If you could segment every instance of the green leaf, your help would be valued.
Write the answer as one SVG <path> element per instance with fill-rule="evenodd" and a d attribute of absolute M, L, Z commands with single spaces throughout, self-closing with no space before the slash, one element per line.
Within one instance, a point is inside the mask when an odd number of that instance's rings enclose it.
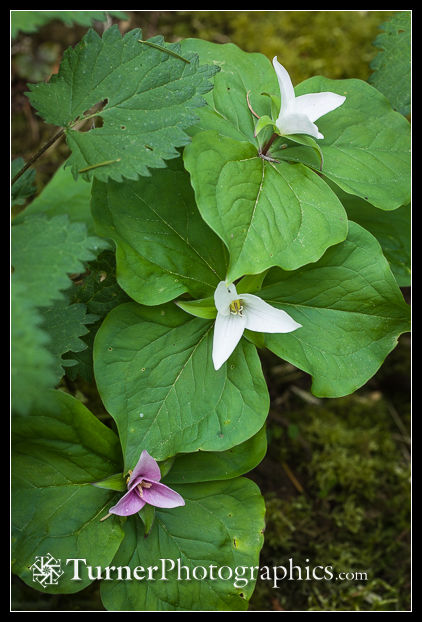
<path fill-rule="evenodd" d="M 30 84 L 29 100 L 34 107 L 47 123 L 65 127 L 67 141 L 72 153 L 68 161 L 74 176 L 85 169 L 84 178 L 104 180 L 137 179 L 139 175 L 149 175 L 149 168 L 163 168 L 166 160 L 178 157 L 177 147 L 183 147 L 189 140 L 185 130 L 197 121 L 196 109 L 205 103 L 201 95 L 211 88 L 209 79 L 217 71 L 216 67 L 199 67 L 197 54 L 184 54 L 189 64 L 171 54 L 141 43 L 141 31 L 135 28 L 122 37 L 116 25 L 106 30 L 101 38 L 91 29 L 75 48 L 66 50 L 58 73 L 48 83 Z M 84 132 L 75 129 L 75 124 L 85 118 L 94 119 L 100 116 L 104 125 Z M 162 37 L 154 37 L 151 41 L 176 53 L 180 52 L 180 44 L 165 44 Z"/>
<path fill-rule="evenodd" d="M 398 110 L 401 114 L 406 115 L 410 114 L 411 97 L 411 11 L 403 11 L 395 14 L 391 19 L 380 26 L 382 33 L 378 35 L 374 42 L 374 46 L 381 50 L 372 61 L 370 65 L 373 72 L 368 81 L 387 97 L 394 109 Z"/>
<path fill-rule="evenodd" d="M 255 579 L 250 579 L 250 567 L 258 566 L 259 552 L 263 544 L 264 514 L 265 510 L 263 500 L 256 485 L 245 478 L 237 478 L 226 481 L 179 485 L 174 487 L 184 498 L 186 505 L 168 510 L 156 508 L 153 526 L 146 539 L 142 522 L 137 516 L 129 517 L 125 525 L 125 537 L 113 561 L 113 566 L 129 566 L 132 572 L 136 566 L 146 580 L 118 581 L 102 581 L 101 594 L 104 606 L 111 611 L 208 611 L 245 610 L 255 585 Z M 158 568 L 153 581 L 147 581 L 148 566 Z M 177 565 L 179 559 L 181 567 L 181 580 L 177 580 Z M 162 563 L 167 580 L 161 580 Z M 199 580 L 203 575 L 202 565 L 209 579 Z M 229 567 L 221 570 L 222 579 L 218 578 L 218 568 Z M 175 563 L 174 571 L 170 570 L 171 562 Z M 230 568 L 233 578 L 228 579 Z M 209 578 L 212 571 L 215 580 Z M 190 580 L 185 579 L 189 571 Z"/>
<path fill-rule="evenodd" d="M 121 542 L 123 535 L 119 520 L 100 522 L 115 498 L 115 493 L 93 486 L 92 483 L 103 479 L 121 469 L 121 453 L 118 438 L 79 402 L 71 396 L 60 391 L 50 391 L 42 407 L 36 408 L 26 417 L 14 416 L 12 428 L 12 569 L 25 583 L 43 592 L 56 593 L 70 593 L 79 591 L 91 582 L 87 577 L 79 581 L 71 581 L 71 566 L 66 566 L 65 558 L 85 558 L 89 564 L 105 566 L 110 563 Z M 44 587 L 33 581 L 31 566 L 35 561 L 35 556 L 49 554 L 61 560 L 64 573 L 57 584 Z"/>
<path fill-rule="evenodd" d="M 117 279 L 121 287 L 135 300 L 143 304 L 154 305 L 169 301 L 187 291 L 196 299 L 213 294 L 219 281 L 225 279 L 226 267 L 226 252 L 220 240 L 206 225 L 198 212 L 188 176 L 179 158 L 169 168 L 155 171 L 150 177 L 122 184 L 111 182 L 104 184 L 96 181 L 93 185 L 92 213 L 100 236 L 112 238 L 116 245 Z"/>
<path fill-rule="evenodd" d="M 82 339 L 87 348 L 78 352 L 72 351 L 71 360 L 77 361 L 77 365 L 67 369 L 66 374 L 73 381 L 79 376 L 90 383 L 94 382 L 92 355 L 94 337 L 103 319 L 111 309 L 120 304 L 130 300 L 129 296 L 121 289 L 117 283 L 115 274 L 116 269 L 114 252 L 106 250 L 99 255 L 97 259 L 89 263 L 89 271 L 78 285 L 72 289 L 72 303 L 76 304 L 83 303 L 89 312 L 99 318 L 95 323 L 89 325 L 89 331 Z M 64 354 L 65 361 L 70 355 Z"/>
<path fill-rule="evenodd" d="M 53 299 L 63 298 L 61 292 L 70 286 L 69 274 L 85 272 L 84 262 L 94 259 L 100 248 L 104 246 L 104 242 L 98 238 L 88 236 L 84 223 L 70 223 L 66 215 L 56 216 L 50 219 L 40 215 L 35 215 L 27 218 L 22 222 L 13 226 L 11 235 L 12 245 L 12 262 L 15 280 L 20 282 L 25 286 L 27 297 L 37 306 L 49 305 Z"/>
<path fill-rule="evenodd" d="M 14 218 L 14 224 L 18 224 L 31 215 L 45 215 L 50 217 L 66 214 L 71 222 L 80 222 L 85 223 L 87 230 L 91 236 L 94 232 L 94 227 L 90 210 L 91 190 L 91 184 L 86 183 L 82 178 L 74 179 L 69 168 L 66 168 L 66 162 L 59 167 L 49 182 L 42 191 L 30 204 L 26 206 L 25 211 Z"/>
<path fill-rule="evenodd" d="M 268 126 L 272 126 L 273 131 L 277 131 L 277 128 L 274 121 L 268 115 L 264 115 L 259 118 L 259 119 L 256 124 L 255 129 L 255 135 L 257 136 L 262 130 L 263 129 Z"/>
<path fill-rule="evenodd" d="M 20 176 L 12 186 L 11 191 L 11 205 L 21 205 L 25 203 L 28 197 L 32 196 L 36 192 L 35 183 L 35 170 L 29 168 Z M 11 164 L 11 179 L 24 167 L 25 163 L 24 158 L 15 158 Z"/>
<path fill-rule="evenodd" d="M 49 22 L 56 19 L 61 21 L 70 26 L 75 23 L 82 26 L 90 26 L 93 21 L 105 22 L 108 14 L 113 17 L 124 20 L 127 19 L 127 15 L 120 11 L 63 11 L 59 10 L 55 11 L 11 11 L 11 34 L 13 39 L 21 32 L 29 33 L 36 32 L 40 27 Z"/>
<path fill-rule="evenodd" d="M 261 117 L 265 115 L 271 118 L 271 99 L 267 96 L 269 92 L 279 94 L 278 84 L 275 72 L 269 59 L 262 54 L 245 52 L 233 43 L 217 44 L 198 39 L 189 38 L 181 41 L 181 49 L 183 54 L 194 52 L 198 54 L 201 62 L 213 64 L 220 67 L 220 71 L 214 76 L 214 88 L 205 97 L 208 104 L 198 111 L 200 121 L 188 131 L 193 135 L 203 130 L 215 130 L 224 136 L 241 141 L 249 141 L 257 148 L 260 143 L 260 137 L 255 137 L 255 130 L 256 118 L 248 107 L 248 99 L 255 113 Z"/>
<path fill-rule="evenodd" d="M 196 134 L 184 153 L 185 166 L 190 173 L 198 206 L 203 218 L 225 243 L 230 252 L 230 262 L 226 279 L 230 282 L 246 274 L 256 274 L 277 265 L 291 271 L 304 264 L 318 260 L 328 247 L 344 240 L 347 234 L 347 219 L 344 209 L 336 196 L 320 177 L 301 164 L 294 165 L 283 162 L 278 163 L 264 161 L 258 156 L 255 148 L 249 143 L 236 141 L 209 131 Z"/>
<path fill-rule="evenodd" d="M 411 206 L 407 205 L 390 212 L 379 210 L 360 198 L 343 192 L 340 188 L 333 188 L 347 212 L 349 219 L 357 223 L 370 232 L 377 238 L 388 261 L 399 286 L 406 287 L 411 286 Z"/>
<path fill-rule="evenodd" d="M 382 94 L 364 81 L 352 79 L 346 80 L 332 80 L 319 76 L 304 81 L 295 88 L 295 95 L 328 91 L 346 95 L 346 100 L 340 107 L 318 119 L 317 124 L 325 139 L 318 141 L 324 160 L 322 174 L 335 182 L 345 191 L 363 198 L 380 209 L 391 210 L 408 203 L 410 199 L 410 125 L 399 113 L 395 112 Z M 272 99 L 268 95 L 279 96 L 279 88 L 275 72 L 269 60 L 263 55 L 244 52 L 232 44 L 219 44 L 192 39 L 182 41 L 182 52 L 197 51 L 202 62 L 212 62 L 220 66 L 222 70 L 214 77 L 214 88 L 206 97 L 207 105 L 199 111 L 201 121 L 189 131 L 192 135 L 208 130 L 216 130 L 219 134 L 240 141 L 248 141 L 258 150 L 262 145 L 254 135 L 256 119 L 248 107 L 247 94 L 251 106 L 258 116 L 271 116 Z M 280 148 L 284 141 L 280 138 L 272 146 L 269 153 L 272 158 L 301 162 L 319 171 L 321 164 L 320 156 L 307 147 L 291 146 L 287 149 Z"/>
<path fill-rule="evenodd" d="M 62 360 L 62 355 L 66 353 L 75 353 L 83 351 L 88 347 L 86 343 L 80 339 L 81 336 L 87 334 L 89 330 L 86 325 L 94 322 L 98 317 L 87 314 L 87 310 L 85 304 L 71 304 L 67 301 L 58 300 L 48 307 L 44 307 L 40 310 L 43 320 L 43 327 L 49 337 L 48 350 L 53 354 L 55 361 L 55 373 L 56 377 L 54 385 L 57 385 L 64 374 L 64 367 L 75 365 L 77 361 L 69 356 Z"/>
<path fill-rule="evenodd" d="M 143 508 L 138 512 L 138 515 L 141 519 L 144 525 L 144 537 L 148 536 L 154 522 L 155 516 L 155 507 L 148 504 L 145 504 Z"/>
<path fill-rule="evenodd" d="M 180 452 L 189 452 L 201 449 L 207 451 L 223 451 L 248 439 L 261 428 L 268 412 L 268 394 L 259 359 L 254 346 L 243 339 L 225 365 L 216 372 L 211 359 L 213 326 L 212 322 L 192 317 L 173 304 L 150 308 L 128 302 L 115 308 L 104 321 L 96 336 L 94 347 L 94 367 L 97 386 L 106 409 L 116 421 L 125 459 L 125 469 L 133 468 L 142 450 L 146 448 L 156 460 L 161 460 Z"/>
<path fill-rule="evenodd" d="M 246 441 L 225 451 L 217 452 L 206 452 L 202 451 L 186 454 L 177 455 L 171 469 L 162 481 L 171 487 L 173 484 L 212 481 L 231 478 L 242 475 L 255 468 L 264 458 L 267 448 L 265 425 L 258 433 Z"/>
<path fill-rule="evenodd" d="M 186 312 L 197 317 L 204 319 L 215 319 L 217 315 L 217 310 L 215 306 L 214 299 L 213 297 L 209 297 L 205 299 L 193 300 L 179 300 L 175 301 L 175 304 Z"/>
<path fill-rule="evenodd" d="M 395 347 L 399 334 L 409 330 L 409 307 L 405 302 L 377 240 L 368 232 L 355 223 L 349 222 L 349 237 L 342 243 L 329 249 L 318 262 L 305 266 L 294 272 L 284 272 L 279 269 L 271 271 L 259 295 L 268 303 L 289 313 L 302 327 L 289 334 L 265 335 L 265 346 L 279 356 L 313 376 L 312 392 L 319 397 L 340 397 L 353 392 L 365 383 L 378 369 L 391 350 Z M 253 339 L 254 333 L 247 333 Z"/>
<path fill-rule="evenodd" d="M 108 490 L 112 490 L 118 492 L 126 492 L 127 488 L 125 478 L 123 477 L 123 473 L 118 473 L 107 477 L 100 481 L 93 483 L 94 486 Z"/>
<path fill-rule="evenodd" d="M 318 128 L 325 138 L 319 141 L 324 160 L 322 175 L 333 181 L 346 192 L 359 196 L 380 209 L 393 210 L 410 201 L 410 127 L 408 121 L 392 109 L 389 103 L 381 93 L 361 80 L 331 80 L 318 76 L 304 81 L 295 90 L 296 95 L 329 91 L 346 96 L 346 100 L 338 109 L 318 119 Z M 318 158 L 310 149 L 293 146 L 283 150 L 272 149 L 272 157 L 301 162 L 319 171 L 320 163 Z"/>
<path fill-rule="evenodd" d="M 322 150 L 320 146 L 313 137 L 304 134 L 292 135 L 292 134 L 287 137 L 282 137 L 287 139 L 287 141 L 292 141 L 301 145 L 311 147 L 317 154 L 320 160 L 320 165 L 319 170 L 322 171 L 324 162 L 323 154 Z"/>
<path fill-rule="evenodd" d="M 12 275 L 11 290 L 11 391 L 12 410 L 24 415 L 28 413 L 33 403 L 42 401 L 45 391 L 54 386 L 55 380 L 54 368 L 55 360 L 48 348 L 49 342 L 49 336 L 41 327 L 42 317 L 26 294 L 26 289 L 23 283 L 16 282 Z"/>

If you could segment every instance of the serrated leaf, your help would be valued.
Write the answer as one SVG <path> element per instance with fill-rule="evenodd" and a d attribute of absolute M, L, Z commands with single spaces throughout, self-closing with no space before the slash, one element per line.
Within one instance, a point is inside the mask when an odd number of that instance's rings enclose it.
<path fill-rule="evenodd" d="M 211 360 L 213 322 L 193 317 L 170 303 L 155 307 L 144 307 L 135 303 L 127 303 L 115 308 L 106 318 L 96 336 L 94 347 L 94 367 L 97 386 L 106 409 L 116 421 L 125 459 L 125 469 L 133 468 L 143 448 L 160 461 L 179 452 L 188 452 L 200 449 L 207 451 L 223 451 L 248 439 L 262 427 L 268 411 L 268 394 L 259 359 L 254 346 L 243 339 L 229 360 L 216 372 Z"/>
<path fill-rule="evenodd" d="M 108 14 L 119 19 L 127 19 L 127 15 L 121 11 L 60 11 L 18 11 L 16 10 L 11 12 L 11 35 L 14 39 L 20 32 L 31 33 L 36 31 L 43 25 L 53 20 L 57 19 L 70 26 L 74 23 L 84 26 L 90 26 L 94 20 L 102 22 L 106 20 Z"/>
<path fill-rule="evenodd" d="M 104 241 L 98 238 L 88 236 L 84 223 L 70 223 L 66 215 L 56 216 L 50 219 L 44 216 L 36 215 L 26 218 L 22 223 L 12 226 L 12 262 L 15 280 L 21 282 L 25 287 L 27 296 L 35 306 L 44 306 L 50 304 L 52 300 L 62 298 L 62 291 L 68 289 L 71 283 L 69 279 L 70 274 L 84 272 L 84 262 L 94 259 L 99 251 L 104 245 Z"/>
<path fill-rule="evenodd" d="M 15 217 L 13 221 L 14 225 L 20 223 L 29 216 L 36 215 L 44 215 L 50 217 L 66 214 L 71 222 L 78 222 L 85 223 L 87 230 L 91 236 L 94 232 L 94 227 L 90 210 L 91 188 L 91 184 L 85 182 L 82 178 L 74 179 L 69 168 L 66 168 L 66 162 L 59 167 L 51 179 L 43 189 L 39 195 L 28 204 L 23 212 Z"/>
<path fill-rule="evenodd" d="M 43 321 L 42 325 L 49 337 L 49 342 L 48 349 L 54 357 L 55 363 L 55 373 L 56 377 L 54 385 L 57 385 L 64 373 L 63 367 L 67 367 L 70 365 L 76 365 L 77 361 L 72 358 L 71 353 L 78 353 L 88 348 L 87 344 L 79 338 L 89 332 L 86 324 L 91 324 L 97 320 L 97 316 L 87 314 L 87 310 L 85 305 L 80 303 L 71 304 L 66 300 L 60 300 L 55 302 L 50 306 L 41 308 L 40 311 Z M 67 353 L 71 355 L 62 360 L 62 355 Z"/>
<path fill-rule="evenodd" d="M 405 302 L 378 242 L 369 232 L 353 222 L 349 222 L 349 236 L 343 243 L 330 248 L 318 262 L 305 266 L 294 272 L 271 271 L 259 295 L 270 304 L 289 313 L 303 327 L 289 334 L 264 335 L 265 346 L 279 356 L 313 376 L 312 392 L 319 397 L 340 397 L 355 391 L 373 376 L 392 349 L 396 346 L 399 335 L 410 329 L 409 307 Z M 254 334 L 248 331 L 247 336 L 254 341 Z"/>
<path fill-rule="evenodd" d="M 11 392 L 12 410 L 24 415 L 28 413 L 33 404 L 42 402 L 45 391 L 53 387 L 55 382 L 54 365 L 55 361 L 48 348 L 50 341 L 48 334 L 41 327 L 42 317 L 26 294 L 26 289 L 23 283 L 17 283 L 12 275 L 11 294 Z"/>
<path fill-rule="evenodd" d="M 380 26 L 382 33 L 378 35 L 373 44 L 380 50 L 370 64 L 373 73 L 369 78 L 369 82 L 385 95 L 395 109 L 406 116 L 410 113 L 411 99 L 411 11 L 403 11 L 395 14 L 391 19 Z"/>
<path fill-rule="evenodd" d="M 29 85 L 31 90 L 28 95 L 31 103 L 46 122 L 66 127 L 66 139 L 72 151 L 69 163 L 75 176 L 85 168 L 84 178 L 104 180 L 137 179 L 139 175 L 149 175 L 149 168 L 165 167 L 164 161 L 179 156 L 177 149 L 187 144 L 189 138 L 185 130 L 197 121 L 196 109 L 205 103 L 201 96 L 211 88 L 209 80 L 218 69 L 214 67 L 199 66 L 196 54 L 183 54 L 189 63 L 139 41 L 143 35 L 139 29 L 132 30 L 122 37 L 117 26 L 112 26 L 100 37 L 91 29 L 75 48 L 66 50 L 58 75 L 52 77 L 48 84 Z M 80 133 L 73 126 L 84 116 L 89 118 L 102 117 L 103 126 Z M 153 37 L 150 41 L 179 54 L 180 44 L 165 44 L 162 37 Z M 104 103 L 102 109 L 86 114 L 90 110 Z"/>

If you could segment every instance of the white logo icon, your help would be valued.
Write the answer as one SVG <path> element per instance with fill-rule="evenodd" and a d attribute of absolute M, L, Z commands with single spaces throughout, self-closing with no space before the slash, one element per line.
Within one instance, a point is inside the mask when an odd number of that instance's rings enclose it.
<path fill-rule="evenodd" d="M 49 553 L 44 556 L 36 556 L 35 561 L 30 568 L 33 574 L 33 581 L 39 583 L 44 588 L 50 585 L 57 585 L 59 579 L 64 573 L 61 567 L 61 559 L 56 559 Z"/>

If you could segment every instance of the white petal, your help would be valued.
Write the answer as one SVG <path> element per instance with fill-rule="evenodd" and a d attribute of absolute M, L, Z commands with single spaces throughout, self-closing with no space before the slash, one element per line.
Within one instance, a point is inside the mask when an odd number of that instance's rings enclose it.
<path fill-rule="evenodd" d="M 225 315 L 218 313 L 216 319 L 214 328 L 213 347 L 212 356 L 215 370 L 218 370 L 230 356 L 239 342 L 244 330 L 247 317 L 233 314 Z"/>
<path fill-rule="evenodd" d="M 289 107 L 293 102 L 295 98 L 294 90 L 292 82 L 290 77 L 287 71 L 278 61 L 276 55 L 273 59 L 273 65 L 276 72 L 277 77 L 279 85 L 281 97 L 281 110 L 287 111 Z"/>
<path fill-rule="evenodd" d="M 343 96 L 330 92 L 321 92 L 302 95 L 296 98 L 294 104 L 294 113 L 306 115 L 310 121 L 314 122 L 319 118 L 331 111 L 342 105 L 346 98 Z"/>
<path fill-rule="evenodd" d="M 317 138 L 323 138 L 315 124 L 306 117 L 308 116 L 301 114 L 290 113 L 286 115 L 282 115 L 277 119 L 276 124 L 281 134 L 287 136 L 291 134 L 307 134 Z"/>
<path fill-rule="evenodd" d="M 255 332 L 274 333 L 286 333 L 291 332 L 301 327 L 289 314 L 270 305 L 257 296 L 250 294 L 242 294 L 241 298 L 244 308 L 243 312 L 246 319 L 246 328 Z"/>
<path fill-rule="evenodd" d="M 214 296 L 215 305 L 217 309 L 218 313 L 221 313 L 227 316 L 230 312 L 230 303 L 238 298 L 238 296 L 235 285 L 231 284 L 227 285 L 225 281 L 221 281 L 218 285 L 215 291 Z"/>

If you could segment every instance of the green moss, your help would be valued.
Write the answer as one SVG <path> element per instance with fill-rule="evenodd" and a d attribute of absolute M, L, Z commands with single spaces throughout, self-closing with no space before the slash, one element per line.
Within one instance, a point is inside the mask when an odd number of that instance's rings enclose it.
<path fill-rule="evenodd" d="M 264 548 L 261 555 L 261 565 L 284 565 L 290 557 L 300 566 L 333 566 L 334 572 L 366 572 L 367 580 L 331 581 L 283 581 L 276 590 L 264 582 L 259 582 L 251 602 L 251 609 L 265 608 L 271 602 L 286 610 L 342 611 L 347 610 L 407 610 L 409 606 L 409 572 L 410 468 L 407 452 L 408 439 L 402 435 L 391 415 L 391 404 L 377 391 L 369 391 L 367 387 L 356 395 L 334 400 L 324 400 L 314 406 L 308 405 L 288 412 L 287 419 L 273 414 L 268 427 L 270 441 L 268 458 L 272 465 L 273 479 L 278 480 L 278 491 L 266 487 L 267 523 Z M 299 433 L 292 438 L 288 431 L 291 425 L 297 426 Z"/>
<path fill-rule="evenodd" d="M 330 78 L 359 78 L 367 81 L 370 74 L 369 63 L 378 52 L 371 43 L 378 36 L 380 24 L 393 15 L 395 11 L 303 11 L 174 11 L 161 13 L 157 16 L 153 13 L 138 14 L 136 18 L 141 26 L 148 28 L 154 18 L 155 29 L 165 35 L 170 41 L 188 37 L 197 37 L 218 43 L 233 42 L 246 51 L 253 52 L 261 52 L 271 59 L 275 56 L 288 70 L 295 84 L 311 76 L 320 74 Z"/>

